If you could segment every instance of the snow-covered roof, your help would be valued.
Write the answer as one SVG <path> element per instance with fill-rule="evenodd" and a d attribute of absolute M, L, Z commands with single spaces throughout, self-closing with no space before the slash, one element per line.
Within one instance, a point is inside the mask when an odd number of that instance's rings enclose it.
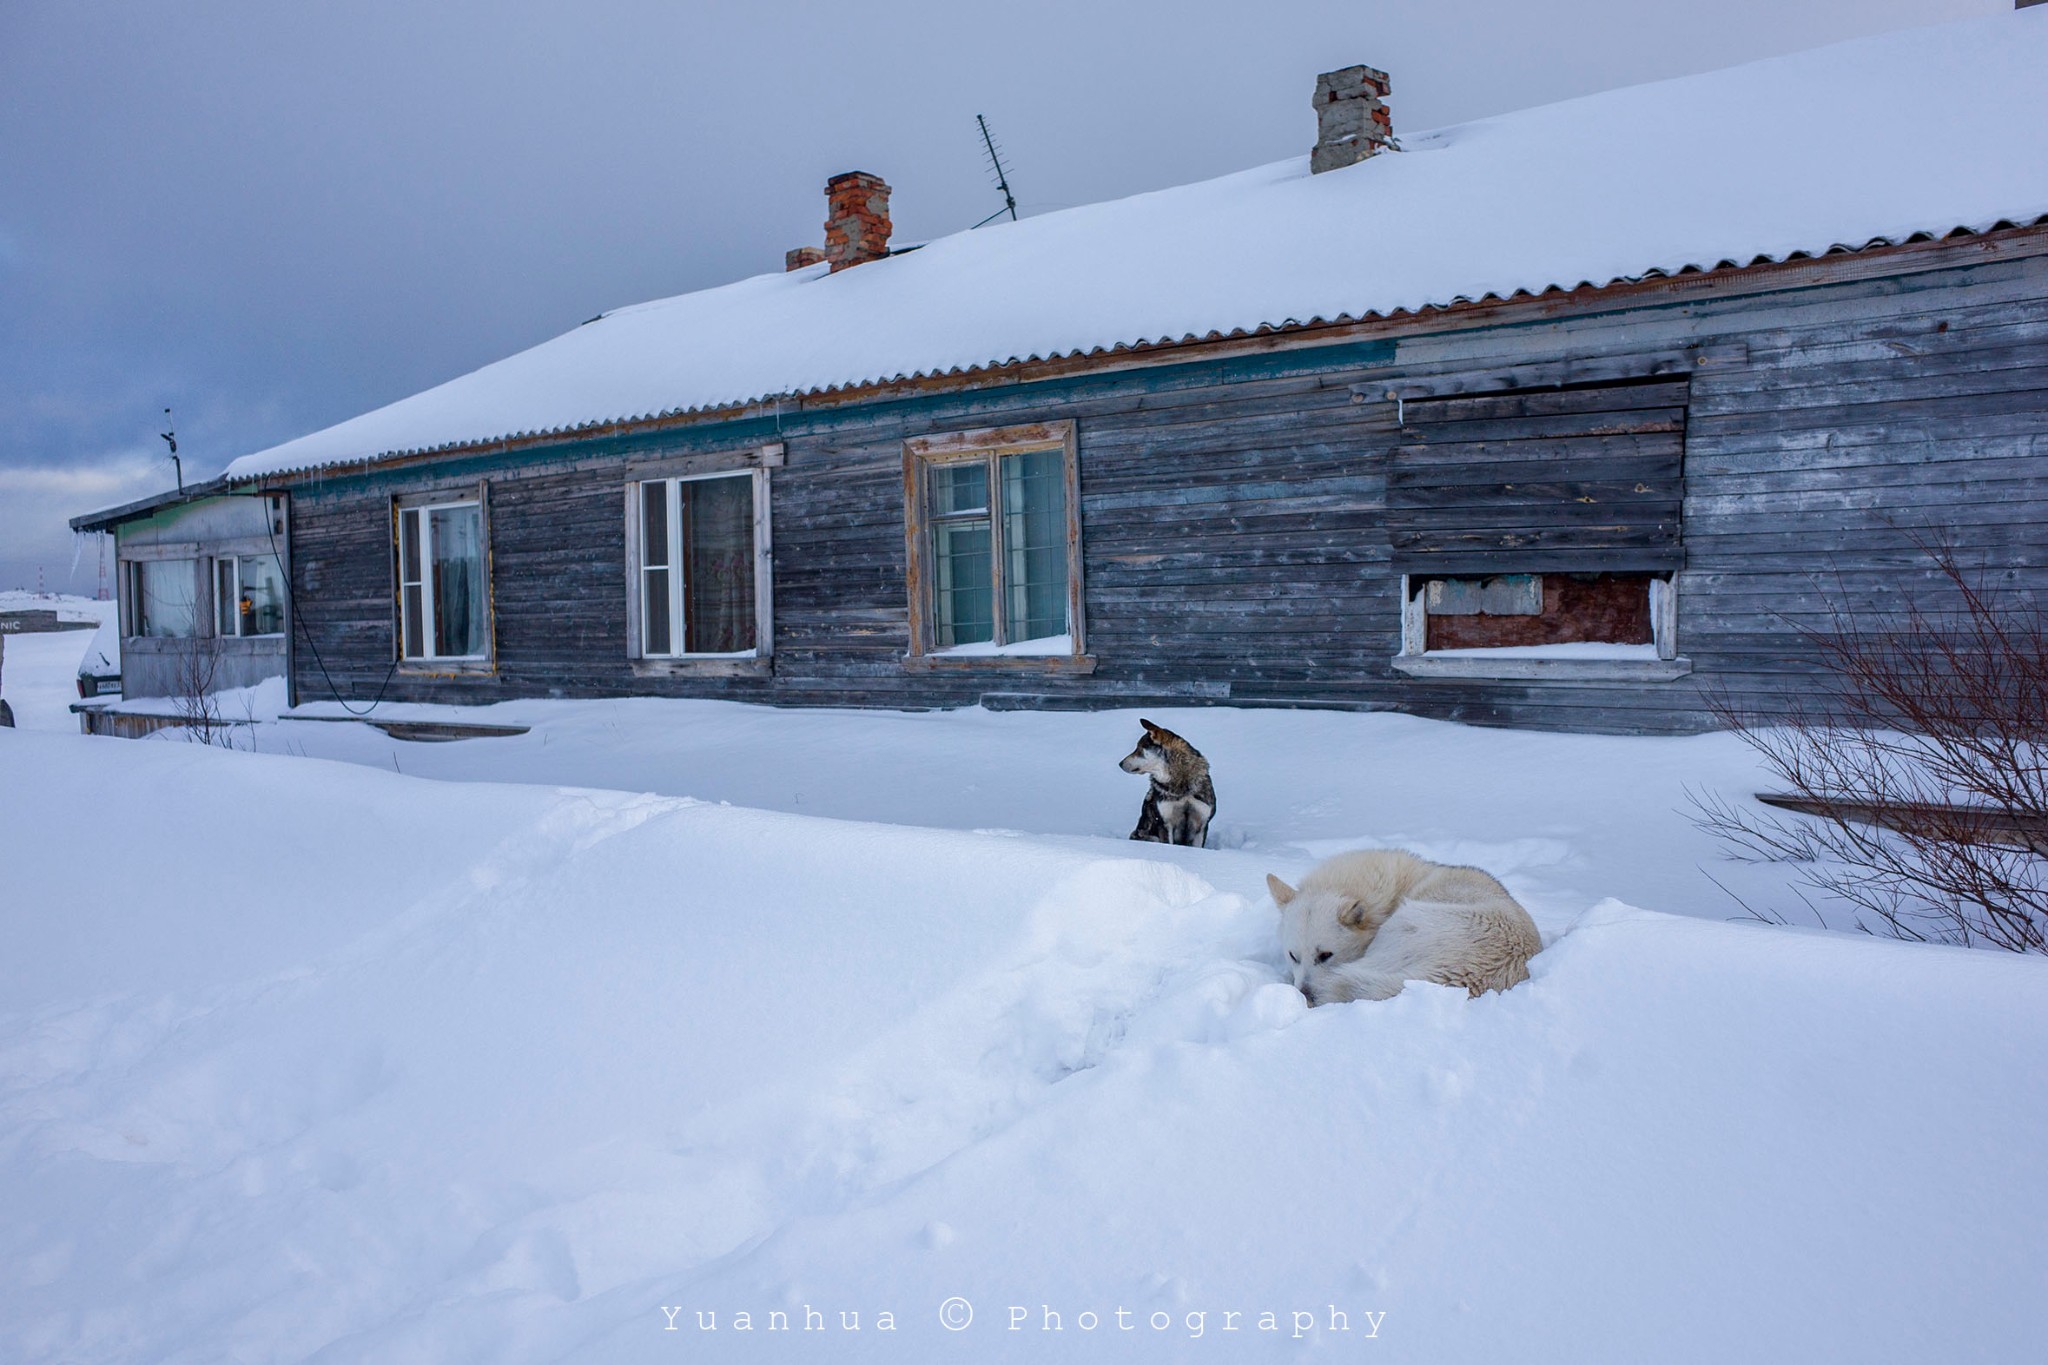
<path fill-rule="evenodd" d="M 233 462 L 231 478 L 741 404 L 769 397 L 1318 321 L 1335 321 L 1889 242 L 2048 216 L 2048 6 L 1984 19 L 1863 39 L 1702 75 L 1627 88 L 1403 138 L 1404 151 L 1311 177 L 1305 155 L 1214 180 L 954 234 L 907 253 L 831 275 L 820 265 L 615 310 L 565 335 L 394 404 Z"/>

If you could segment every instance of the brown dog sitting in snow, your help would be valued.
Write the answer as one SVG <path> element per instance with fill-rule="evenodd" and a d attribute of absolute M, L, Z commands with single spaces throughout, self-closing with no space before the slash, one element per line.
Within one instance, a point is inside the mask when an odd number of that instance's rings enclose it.
<path fill-rule="evenodd" d="M 1147 774 L 1150 784 L 1132 840 L 1205 847 L 1207 828 L 1215 810 L 1216 800 L 1207 760 L 1181 736 L 1141 719 L 1144 733 L 1135 749 L 1119 764 L 1125 772 Z"/>

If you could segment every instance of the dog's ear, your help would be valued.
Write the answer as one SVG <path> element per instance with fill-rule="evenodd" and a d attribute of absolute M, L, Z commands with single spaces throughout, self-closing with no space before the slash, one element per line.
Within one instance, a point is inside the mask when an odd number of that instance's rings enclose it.
<path fill-rule="evenodd" d="M 1277 907 L 1284 907 L 1296 897 L 1297 891 L 1273 874 L 1267 874 L 1266 881 L 1272 898 Z"/>
<path fill-rule="evenodd" d="M 1161 728 L 1156 725 L 1152 722 L 1144 718 L 1140 718 L 1140 725 L 1148 735 L 1155 735 L 1162 733 Z"/>
<path fill-rule="evenodd" d="M 1358 897 L 1348 897 L 1337 913 L 1338 924 L 1349 930 L 1360 931 L 1367 927 L 1367 916 L 1365 906 Z"/>

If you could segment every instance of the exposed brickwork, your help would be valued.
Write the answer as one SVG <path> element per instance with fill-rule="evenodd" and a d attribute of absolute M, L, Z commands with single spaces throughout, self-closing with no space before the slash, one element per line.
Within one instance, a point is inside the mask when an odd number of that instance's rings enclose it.
<path fill-rule="evenodd" d="M 821 263 L 826 259 L 823 248 L 806 246 L 792 249 L 787 252 L 785 258 L 785 272 L 794 271 Z"/>
<path fill-rule="evenodd" d="M 1311 173 L 1319 173 L 1357 163 L 1389 146 L 1392 138 L 1391 114 L 1384 102 L 1391 90 L 1388 74 L 1361 64 L 1319 75 L 1313 103 L 1318 117 L 1318 139 L 1311 156 Z"/>
<path fill-rule="evenodd" d="M 847 172 L 831 178 L 827 184 L 828 212 L 824 253 L 832 272 L 887 256 L 892 226 L 889 214 L 890 187 L 877 176 L 866 172 Z"/>

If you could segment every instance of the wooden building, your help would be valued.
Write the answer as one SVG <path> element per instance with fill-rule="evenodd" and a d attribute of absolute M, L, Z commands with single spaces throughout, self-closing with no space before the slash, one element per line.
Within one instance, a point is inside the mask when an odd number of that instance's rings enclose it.
<path fill-rule="evenodd" d="M 527 696 L 699 695 L 791 705 L 1096 707 L 1161 702 L 1382 707 L 1487 724 L 1662 733 L 1710 725 L 1709 693 L 1773 705 L 1815 667 L 1800 630 L 1936 588 L 1920 543 L 1938 539 L 2003 589 L 2048 588 L 2048 82 L 2048 9 L 1622 91 L 1400 143 L 1387 116 L 1388 78 L 1368 67 L 1329 73 L 1318 86 L 1315 173 L 1304 162 L 891 251 L 887 185 L 859 173 L 832 181 L 825 249 L 791 252 L 789 273 L 614 313 L 500 365 L 234 465 L 210 493 L 280 510 L 290 601 L 287 667 L 295 698 L 480 703 Z"/>
<path fill-rule="evenodd" d="M 261 495 L 217 480 L 72 520 L 74 530 L 108 532 L 115 537 L 122 693 L 131 698 L 179 697 L 248 686 L 289 672 L 290 597 L 282 574 L 289 541 L 283 494 Z"/>

